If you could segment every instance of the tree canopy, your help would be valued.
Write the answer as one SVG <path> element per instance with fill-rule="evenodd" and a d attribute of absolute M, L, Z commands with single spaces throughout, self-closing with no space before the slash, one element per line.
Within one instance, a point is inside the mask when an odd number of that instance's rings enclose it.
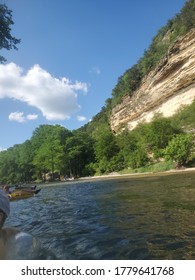
<path fill-rule="evenodd" d="M 195 138 L 192 130 L 186 132 L 185 128 L 189 129 L 188 123 L 194 124 L 193 118 L 195 101 L 191 105 L 184 108 L 171 118 L 165 118 L 158 114 L 151 123 L 144 123 L 140 125 L 132 131 L 125 130 L 118 135 L 114 135 L 110 129 L 108 123 L 96 122 L 96 127 L 89 131 L 85 128 L 71 131 L 59 125 L 40 125 L 33 133 L 31 138 L 23 143 L 14 146 L 5 151 L 0 152 L 0 183 L 12 183 L 38 181 L 46 179 L 46 174 L 50 174 L 51 181 L 57 178 L 68 176 L 78 177 L 83 176 L 90 176 L 96 174 L 101 174 L 119 171 L 130 168 L 133 169 L 148 166 L 163 159 L 174 162 L 176 166 L 185 165 L 191 161 L 195 160 Z"/>
<path fill-rule="evenodd" d="M 194 151 L 193 139 L 192 135 L 188 134 L 182 134 L 178 135 L 171 140 L 168 145 L 165 149 L 164 154 L 165 152 L 165 157 L 167 160 L 171 160 L 170 159 L 175 161 L 178 167 L 179 167 L 186 164 L 189 160 L 192 154 L 193 149 Z"/>
<path fill-rule="evenodd" d="M 6 49 L 8 50 L 13 49 L 17 50 L 17 44 L 20 43 L 20 39 L 18 39 L 11 35 L 11 27 L 14 23 L 13 19 L 12 18 L 12 11 L 4 4 L 0 4 L 0 49 Z M 6 59 L 2 56 L 0 56 L 0 63 L 2 63 L 6 61 Z"/>

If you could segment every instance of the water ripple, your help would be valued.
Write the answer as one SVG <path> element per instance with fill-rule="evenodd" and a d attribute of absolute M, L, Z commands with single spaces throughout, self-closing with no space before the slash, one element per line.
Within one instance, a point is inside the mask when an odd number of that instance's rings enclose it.
<path fill-rule="evenodd" d="M 193 205 L 195 205 L 195 173 L 157 177 L 124 178 L 100 181 L 73 182 L 44 187 L 38 195 L 28 199 L 11 202 L 11 215 L 6 224 L 21 229 L 32 234 L 40 240 L 47 251 L 54 253 L 50 258 L 67 259 L 191 259 L 195 258 L 195 218 Z"/>

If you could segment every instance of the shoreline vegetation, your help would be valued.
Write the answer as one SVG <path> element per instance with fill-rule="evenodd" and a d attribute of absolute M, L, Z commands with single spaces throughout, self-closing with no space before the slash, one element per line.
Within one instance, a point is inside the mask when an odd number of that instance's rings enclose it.
<path fill-rule="evenodd" d="M 67 185 L 77 182 L 79 182 L 99 180 L 121 178 L 137 178 L 141 177 L 158 176 L 164 176 L 173 174 L 190 173 L 195 172 L 195 167 L 191 167 L 189 168 L 177 169 L 173 169 L 164 171 L 152 172 L 144 172 L 126 173 L 112 172 L 108 174 L 104 174 L 100 175 L 89 176 L 77 178 L 73 180 L 67 181 L 61 181 L 45 182 L 39 183 L 36 185 L 45 186 L 49 186 L 61 184 L 69 184 Z"/>
<path fill-rule="evenodd" d="M 191 167 L 191 168 L 178 169 L 173 169 L 164 171 L 152 172 L 144 172 L 126 173 L 112 172 L 108 174 L 100 175 L 89 176 L 77 178 L 73 180 L 64 181 L 60 181 L 44 182 L 36 183 L 37 186 L 42 188 L 53 187 L 61 185 L 65 185 L 70 186 L 70 184 L 74 184 L 77 183 L 95 181 L 116 179 L 129 178 L 134 178 L 134 179 L 138 178 L 149 177 L 162 176 L 166 176 L 174 174 L 189 173 L 195 173 L 195 167 Z"/>
<path fill-rule="evenodd" d="M 113 172 L 109 174 L 105 175 L 101 175 L 84 177 L 79 178 L 78 180 L 97 179 L 106 178 L 123 177 L 135 177 L 144 176 L 142 177 L 153 175 L 153 176 L 164 175 L 179 173 L 186 172 L 195 172 L 195 167 L 190 167 L 192 168 L 174 169 L 163 171 L 151 172 L 153 171 L 143 172 L 125 173 Z"/>
<path fill-rule="evenodd" d="M 30 186 L 34 186 L 36 183 L 36 186 L 41 187 L 53 186 L 58 185 L 62 185 L 66 184 L 68 185 L 81 182 L 88 181 L 102 180 L 120 178 L 133 178 L 146 177 L 163 176 L 175 174 L 187 173 L 191 173 L 195 172 L 195 167 L 183 167 L 185 168 L 177 169 L 173 169 L 161 171 L 154 171 L 138 172 L 134 172 L 136 171 L 130 173 L 118 172 L 112 172 L 108 174 L 104 174 L 91 176 L 88 176 L 76 178 L 72 180 L 62 181 L 54 181 L 36 182 L 32 182 L 24 185 L 29 187 Z"/>

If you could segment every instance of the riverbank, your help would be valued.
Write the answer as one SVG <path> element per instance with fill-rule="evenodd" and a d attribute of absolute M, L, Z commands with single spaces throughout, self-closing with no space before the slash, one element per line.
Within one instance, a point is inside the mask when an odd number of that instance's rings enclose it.
<path fill-rule="evenodd" d="M 178 170 L 174 169 L 166 171 L 152 172 L 143 172 L 127 173 L 121 174 L 118 172 L 114 172 L 104 175 L 91 176 L 81 177 L 73 180 L 67 181 L 57 181 L 53 182 L 37 183 L 37 186 L 40 187 L 45 187 L 49 186 L 65 184 L 68 185 L 81 182 L 82 181 L 88 181 L 103 180 L 110 179 L 123 178 L 128 177 L 128 178 L 132 177 L 133 178 L 138 177 L 159 176 L 165 176 L 167 175 L 180 173 L 195 172 L 195 167 L 191 168 L 180 169 Z"/>
<path fill-rule="evenodd" d="M 127 173 L 121 174 L 117 172 L 113 172 L 105 175 L 91 176 L 85 177 L 81 177 L 77 180 L 91 180 L 108 178 L 123 177 L 133 177 L 148 176 L 152 176 L 165 175 L 178 173 L 185 172 L 195 172 L 195 167 L 191 167 L 193 168 L 174 169 L 169 170 L 165 171 L 153 172 L 143 172 Z"/>

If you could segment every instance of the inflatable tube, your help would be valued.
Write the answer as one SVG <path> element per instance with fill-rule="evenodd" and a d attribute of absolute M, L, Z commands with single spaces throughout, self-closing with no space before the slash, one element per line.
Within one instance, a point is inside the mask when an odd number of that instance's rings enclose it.
<path fill-rule="evenodd" d="M 9 260 L 31 260 L 56 259 L 55 255 L 48 251 L 48 250 L 44 249 L 41 243 L 38 239 L 34 237 L 30 234 L 25 232 L 19 231 L 15 231 L 15 229 L 5 229 L 4 236 L 4 240 L 6 240 L 5 245 L 3 249 L 5 253 L 2 259 Z"/>
<path fill-rule="evenodd" d="M 8 196 L 10 200 L 11 201 L 21 199 L 28 198 L 33 196 L 41 191 L 41 189 L 35 190 L 27 190 L 21 189 L 23 190 L 16 190 L 14 191 L 10 194 Z"/>

